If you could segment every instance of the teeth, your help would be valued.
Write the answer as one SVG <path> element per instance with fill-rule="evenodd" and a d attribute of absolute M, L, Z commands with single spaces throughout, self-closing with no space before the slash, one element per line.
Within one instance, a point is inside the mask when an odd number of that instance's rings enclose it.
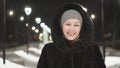
<path fill-rule="evenodd" d="M 76 33 L 70 33 L 68 32 L 69 35 L 74 35 Z"/>

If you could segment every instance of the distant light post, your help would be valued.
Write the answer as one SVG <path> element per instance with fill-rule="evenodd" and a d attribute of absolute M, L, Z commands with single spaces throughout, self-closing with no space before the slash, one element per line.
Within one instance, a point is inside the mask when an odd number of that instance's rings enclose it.
<path fill-rule="evenodd" d="M 6 43 L 5 45 L 6 41 L 6 0 L 3 0 L 3 64 L 7 63 L 6 62 Z"/>
<path fill-rule="evenodd" d="M 41 22 L 41 18 L 40 17 L 36 17 L 35 20 L 36 24 L 39 24 L 39 26 Z M 37 29 L 35 29 L 35 33 L 39 33 L 39 30 Z M 39 44 L 39 49 L 41 47 Z"/>
<path fill-rule="evenodd" d="M 27 53 L 29 53 L 28 49 L 29 47 L 29 39 L 30 41 L 29 32 L 29 23 L 30 25 L 29 20 L 29 15 L 31 14 L 32 10 L 32 8 L 28 6 L 27 5 L 24 9 L 25 13 L 27 16 L 27 23 L 26 24 L 27 28 L 28 40 L 27 49 Z"/>
<path fill-rule="evenodd" d="M 105 42 L 104 33 L 105 35 L 104 30 L 104 0 L 101 0 L 101 23 L 102 35 L 102 42 L 103 46 L 102 44 L 103 48 L 103 56 L 105 62 L 105 57 L 106 49 Z"/>

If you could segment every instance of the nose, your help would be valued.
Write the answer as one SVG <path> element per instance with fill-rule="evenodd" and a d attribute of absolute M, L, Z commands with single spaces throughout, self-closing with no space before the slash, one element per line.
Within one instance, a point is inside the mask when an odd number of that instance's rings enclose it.
<path fill-rule="evenodd" d="M 75 31 L 75 27 L 73 26 L 71 26 L 69 30 L 71 31 Z"/>

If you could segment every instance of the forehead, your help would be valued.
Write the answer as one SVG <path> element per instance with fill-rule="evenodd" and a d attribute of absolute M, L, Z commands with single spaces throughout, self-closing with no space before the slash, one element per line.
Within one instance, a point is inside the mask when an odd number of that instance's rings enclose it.
<path fill-rule="evenodd" d="M 72 19 L 68 19 L 63 23 L 69 22 L 80 23 L 80 21 L 79 20 L 75 18 L 70 18 Z"/>

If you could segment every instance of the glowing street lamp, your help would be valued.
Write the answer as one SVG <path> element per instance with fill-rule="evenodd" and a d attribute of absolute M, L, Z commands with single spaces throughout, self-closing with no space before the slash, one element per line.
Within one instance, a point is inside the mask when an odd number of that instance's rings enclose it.
<path fill-rule="evenodd" d="M 24 17 L 22 15 L 20 18 L 20 21 L 23 21 L 24 19 Z"/>
<path fill-rule="evenodd" d="M 29 16 L 31 14 L 32 10 L 32 8 L 28 6 L 26 6 L 24 10 L 27 16 Z"/>
<path fill-rule="evenodd" d="M 33 32 L 36 28 L 35 26 L 32 26 L 32 27 Z"/>
<path fill-rule="evenodd" d="M 40 24 L 41 20 L 41 18 L 37 17 L 36 19 L 35 17 L 35 22 L 38 24 Z"/>
<path fill-rule="evenodd" d="M 24 9 L 25 13 L 27 16 L 27 23 L 25 24 L 28 24 L 28 26 L 25 27 L 28 27 L 29 25 L 29 16 L 31 14 L 32 10 L 32 8 L 28 6 L 27 5 Z"/>
<path fill-rule="evenodd" d="M 37 29 L 35 29 L 35 33 L 39 33 L 39 30 Z"/>
<path fill-rule="evenodd" d="M 32 8 L 28 6 L 27 5 L 24 9 L 25 13 L 27 16 L 27 21 L 26 25 L 27 29 L 28 39 L 27 49 L 27 53 L 29 53 L 28 49 L 29 47 L 29 39 L 30 41 L 29 37 L 30 39 L 29 34 L 29 15 L 31 14 L 32 10 Z"/>
<path fill-rule="evenodd" d="M 93 13 L 91 16 L 92 19 L 95 19 L 95 15 Z"/>
<path fill-rule="evenodd" d="M 30 26 L 28 25 L 30 24 L 26 23 L 26 27 Z"/>
<path fill-rule="evenodd" d="M 12 10 L 11 10 L 8 12 L 10 16 L 13 16 L 14 15 L 14 11 Z"/>

